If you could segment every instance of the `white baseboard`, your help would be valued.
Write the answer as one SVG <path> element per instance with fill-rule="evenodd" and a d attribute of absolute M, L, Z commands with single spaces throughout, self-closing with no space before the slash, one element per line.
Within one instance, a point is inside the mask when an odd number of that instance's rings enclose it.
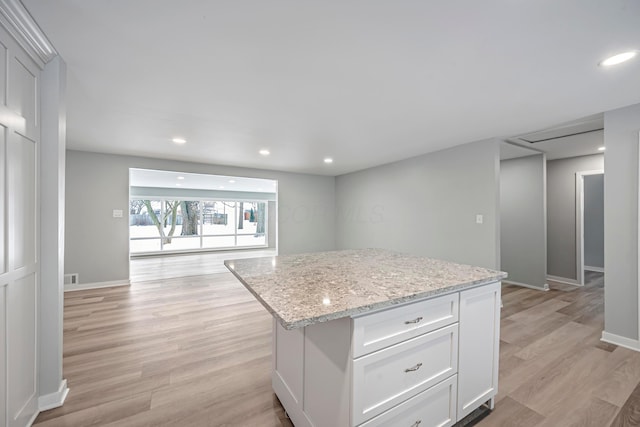
<path fill-rule="evenodd" d="M 502 283 L 505 284 L 515 285 L 517 286 L 524 287 L 537 290 L 548 291 L 550 286 L 546 283 L 545 283 L 541 286 L 536 286 L 518 282 L 506 280 L 502 280 Z"/>
<path fill-rule="evenodd" d="M 99 282 L 86 283 L 82 283 L 71 285 L 64 285 L 64 291 L 66 292 L 70 291 L 85 290 L 102 288 L 106 288 L 120 286 L 130 286 L 130 280 L 122 280 Z"/>
<path fill-rule="evenodd" d="M 577 286 L 581 286 L 577 280 L 575 279 L 565 278 L 557 276 L 549 275 L 547 275 L 547 280 L 553 281 L 565 284 L 573 285 Z"/>
<path fill-rule="evenodd" d="M 38 407 L 39 411 L 44 411 L 48 410 L 62 406 L 68 394 L 69 390 L 67 386 L 67 380 L 63 379 L 58 390 L 56 392 L 41 396 L 38 399 Z"/>
<path fill-rule="evenodd" d="M 585 264 L 584 269 L 585 270 L 590 271 L 603 273 L 605 272 L 604 268 L 601 267 L 587 266 Z"/>
<path fill-rule="evenodd" d="M 622 347 L 640 352 L 640 341 L 613 334 L 603 331 L 601 341 L 617 345 Z"/>
<path fill-rule="evenodd" d="M 36 411 L 38 412 L 34 413 L 30 420 L 28 420 L 26 426 L 31 427 L 35 422 L 35 421 L 40 413 L 40 411 Z"/>

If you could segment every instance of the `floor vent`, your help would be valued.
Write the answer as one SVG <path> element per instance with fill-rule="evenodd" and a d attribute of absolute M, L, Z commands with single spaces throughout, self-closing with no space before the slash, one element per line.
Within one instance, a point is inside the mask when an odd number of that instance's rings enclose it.
<path fill-rule="evenodd" d="M 78 284 L 79 280 L 78 279 L 78 273 L 73 273 L 71 274 L 65 274 L 64 277 L 64 285 L 71 285 Z"/>

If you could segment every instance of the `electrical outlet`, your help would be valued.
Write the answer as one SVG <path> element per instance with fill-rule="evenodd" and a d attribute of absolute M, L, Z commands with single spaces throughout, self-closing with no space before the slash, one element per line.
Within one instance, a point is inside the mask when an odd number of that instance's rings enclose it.
<path fill-rule="evenodd" d="M 113 212 L 113 218 L 122 218 L 123 216 L 123 210 L 119 209 L 114 209 Z"/>
<path fill-rule="evenodd" d="M 483 224 L 483 215 L 481 214 L 477 214 L 476 217 L 476 223 L 479 224 Z"/>

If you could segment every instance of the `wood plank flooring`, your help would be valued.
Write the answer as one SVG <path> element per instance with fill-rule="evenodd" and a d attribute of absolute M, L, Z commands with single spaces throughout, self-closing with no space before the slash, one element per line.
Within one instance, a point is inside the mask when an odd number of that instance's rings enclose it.
<path fill-rule="evenodd" d="M 543 292 L 511 286 L 503 286 L 503 305 L 501 332 L 499 392 L 494 412 L 479 423 L 478 427 L 501 426 L 540 427 L 574 426 L 579 427 L 636 426 L 640 417 L 640 395 L 636 395 L 640 378 L 640 353 L 599 341 L 604 324 L 603 293 L 603 274 L 587 272 L 587 286 L 581 288 L 551 283 L 551 291 Z"/>
<path fill-rule="evenodd" d="M 276 249 L 266 249 L 231 251 L 203 252 L 199 253 L 161 256 L 135 257 L 130 262 L 130 282 L 135 282 L 210 274 L 229 272 L 222 262 L 227 259 L 234 259 L 275 256 L 277 254 Z"/>
<path fill-rule="evenodd" d="M 64 375 L 69 384 L 70 393 L 64 406 L 41 414 L 36 421 L 36 426 L 291 426 L 270 385 L 271 317 L 229 272 L 195 276 L 134 281 L 130 287 L 78 291 L 65 294 L 64 333 Z M 618 427 L 640 425 L 640 353 L 603 343 L 599 340 L 603 325 L 603 283 L 601 276 L 589 276 L 591 282 L 583 288 L 553 287 L 548 293 L 504 285 L 499 393 L 495 410 L 477 426 L 519 426 L 523 427 L 568 426 Z M 145 267 L 151 276 L 153 268 L 147 263 Z"/>

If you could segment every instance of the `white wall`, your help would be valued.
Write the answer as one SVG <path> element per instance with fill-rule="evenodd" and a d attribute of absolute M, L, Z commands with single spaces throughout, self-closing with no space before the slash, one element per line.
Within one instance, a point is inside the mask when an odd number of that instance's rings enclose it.
<path fill-rule="evenodd" d="M 338 248 L 377 247 L 492 268 L 499 267 L 498 192 L 499 140 L 488 140 L 462 145 L 449 149 L 337 177 L 336 182 L 337 227 L 336 242 Z M 476 214 L 484 215 L 484 224 L 476 224 Z"/>
<path fill-rule="evenodd" d="M 129 168 L 140 168 L 273 179 L 278 180 L 278 251 L 283 254 L 335 249 L 335 178 L 331 177 L 183 162 L 138 157 L 101 154 L 69 150 L 67 154 L 66 201 L 65 273 L 79 273 L 79 280 L 81 284 L 117 281 L 125 282 L 129 279 L 128 218 L 112 218 L 112 209 L 128 211 L 129 187 Z"/>
<path fill-rule="evenodd" d="M 606 280 L 605 291 L 605 333 L 603 337 L 618 342 L 629 340 L 640 349 L 638 338 L 638 201 L 638 149 L 640 125 L 640 104 L 631 106 L 604 113 L 606 154 L 604 159 L 605 167 L 605 275 Z"/>
<path fill-rule="evenodd" d="M 500 239 L 501 269 L 509 274 L 507 281 L 515 283 L 543 289 L 547 288 L 546 281 L 547 262 L 546 255 L 546 183 L 545 156 L 540 154 L 525 157 L 502 161 L 500 165 Z"/>
<path fill-rule="evenodd" d="M 594 155 L 547 161 L 547 168 L 547 271 L 548 275 L 554 276 L 572 281 L 577 280 L 576 261 L 576 173 L 581 171 L 604 170 L 604 158 L 602 154 Z"/>
<path fill-rule="evenodd" d="M 65 65 L 18 0 L 0 0 L 0 9 L 0 125 L 0 237 L 3 241 L 0 250 L 0 426 L 21 427 L 31 425 L 39 411 L 62 405 L 67 392 L 66 383 L 62 378 L 62 274 L 61 265 L 64 254 L 60 244 L 63 232 L 65 117 L 64 111 Z"/>
<path fill-rule="evenodd" d="M 46 65 L 42 77 L 42 111 L 41 124 L 42 132 L 41 157 L 41 252 L 40 259 L 41 267 L 39 332 L 40 336 L 40 379 L 41 409 L 48 409 L 62 404 L 67 394 L 66 380 L 63 380 L 63 296 L 65 208 L 65 157 L 66 135 L 66 63 L 58 56 Z"/>
<path fill-rule="evenodd" d="M 39 154 L 41 147 L 41 132 L 39 114 L 41 69 L 16 40 L 4 28 L 3 22 L 0 26 L 0 138 L 0 222 L 0 234 L 3 239 L 0 251 L 0 339 L 0 400 L 0 425 L 11 427 L 21 427 L 29 424 L 38 413 L 39 375 L 38 353 L 40 344 L 38 324 L 40 276 L 39 265 L 41 236 L 39 224 L 40 212 Z"/>

